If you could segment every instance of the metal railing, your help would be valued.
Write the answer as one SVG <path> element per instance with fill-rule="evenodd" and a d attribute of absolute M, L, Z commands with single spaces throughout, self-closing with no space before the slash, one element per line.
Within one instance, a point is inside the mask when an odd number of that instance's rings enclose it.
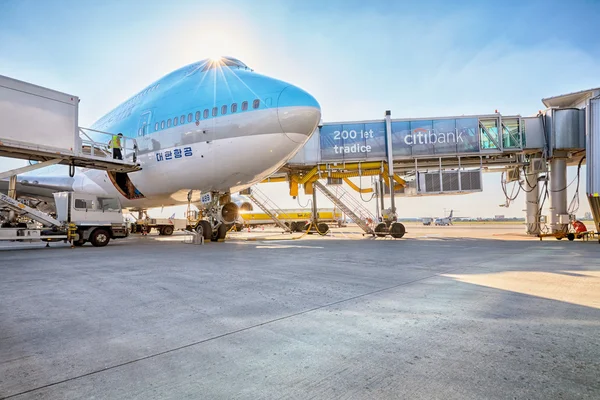
<path fill-rule="evenodd" d="M 269 216 L 275 223 L 277 225 L 285 231 L 287 232 L 291 232 L 290 227 L 280 220 L 279 217 L 283 217 L 289 220 L 292 219 L 261 191 L 255 186 L 253 186 L 249 196 L 259 208 Z"/>
<path fill-rule="evenodd" d="M 341 185 L 335 185 L 334 188 L 335 196 L 342 201 L 351 208 L 358 217 L 364 221 L 372 221 L 371 224 L 377 221 L 375 215 L 368 210 L 362 203 L 353 196 Z"/>
<path fill-rule="evenodd" d="M 365 210 L 361 210 L 362 205 L 353 210 L 357 203 L 352 202 L 352 200 L 357 201 L 344 190 L 340 198 L 338 197 L 331 192 L 326 186 L 317 180 L 313 184 L 315 189 L 319 189 L 324 195 L 344 212 L 356 224 L 367 234 L 374 234 L 373 230 L 366 220 L 356 213 L 363 214 Z M 342 203 L 342 198 L 346 201 Z M 346 202 L 351 205 L 347 205 Z M 367 213 L 369 213 L 367 209 Z"/>
<path fill-rule="evenodd" d="M 103 159 L 113 159 L 113 154 L 110 142 L 115 134 L 88 128 L 79 127 L 82 154 Z M 137 141 L 133 138 L 128 138 L 124 136 L 120 138 L 123 160 L 114 160 L 118 162 L 128 163 L 130 162 L 137 163 L 138 149 Z"/>

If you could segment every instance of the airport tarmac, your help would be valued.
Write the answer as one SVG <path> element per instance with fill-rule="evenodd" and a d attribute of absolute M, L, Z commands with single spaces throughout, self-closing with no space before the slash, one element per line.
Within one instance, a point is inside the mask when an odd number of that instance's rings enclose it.
<path fill-rule="evenodd" d="M 102 248 L 74 248 L 54 243 L 47 249 L 40 244 L 0 245 L 0 398 L 21 399 L 335 399 L 396 398 L 433 399 L 600 399 L 600 278 L 600 245 L 596 242 L 540 240 L 522 237 L 523 226 L 427 227 L 409 224 L 405 240 L 365 239 L 352 227 L 335 230 L 330 238 L 307 235 L 298 240 L 262 240 L 265 236 L 290 238 L 272 229 L 233 234 L 231 241 L 198 246 L 182 243 L 182 237 L 134 236 Z"/>

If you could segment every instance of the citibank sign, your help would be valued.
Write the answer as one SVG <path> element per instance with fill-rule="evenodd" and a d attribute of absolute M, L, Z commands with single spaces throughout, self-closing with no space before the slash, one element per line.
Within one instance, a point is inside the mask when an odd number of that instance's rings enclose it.
<path fill-rule="evenodd" d="M 404 136 L 403 140 L 406 145 L 411 146 L 416 145 L 439 144 L 456 144 L 464 142 L 462 135 L 463 131 L 457 133 L 453 131 L 449 132 L 437 132 L 423 128 L 415 128 L 411 133 Z"/>

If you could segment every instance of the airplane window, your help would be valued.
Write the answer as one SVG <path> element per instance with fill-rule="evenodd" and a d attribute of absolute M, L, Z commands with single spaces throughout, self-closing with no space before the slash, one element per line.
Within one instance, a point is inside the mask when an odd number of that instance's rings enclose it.
<path fill-rule="evenodd" d="M 180 120 L 180 124 L 184 124 L 185 122 L 185 115 L 181 115 Z"/>
<path fill-rule="evenodd" d="M 174 117 L 173 120 L 173 125 L 176 126 L 178 125 L 178 117 Z"/>
<path fill-rule="evenodd" d="M 227 114 L 227 105 L 223 105 L 221 108 L 221 114 L 223 115 Z"/>
<path fill-rule="evenodd" d="M 231 113 L 233 113 L 237 112 L 237 103 L 233 103 L 231 106 Z"/>
<path fill-rule="evenodd" d="M 253 102 L 253 108 L 255 109 L 259 108 L 260 102 L 260 100 L 259 99 L 255 99 Z"/>
<path fill-rule="evenodd" d="M 165 127 L 165 121 L 163 121 L 165 120 L 161 121 L 161 129 L 164 129 Z"/>
<path fill-rule="evenodd" d="M 205 109 L 203 113 L 203 115 L 204 119 L 208 118 L 209 114 L 209 110 L 207 109 Z"/>
<path fill-rule="evenodd" d="M 200 111 L 197 111 L 195 114 L 195 120 L 198 121 L 200 120 L 200 113 L 201 115 Z"/>
<path fill-rule="evenodd" d="M 159 123 L 157 121 L 155 124 L 155 131 L 158 131 L 159 127 Z"/>
<path fill-rule="evenodd" d="M 212 116 L 217 116 L 218 114 L 218 108 L 216 107 L 215 106 L 212 110 Z"/>
<path fill-rule="evenodd" d="M 193 116 L 193 114 L 191 113 L 189 113 L 187 119 L 188 122 L 192 122 Z"/>
<path fill-rule="evenodd" d="M 172 120 L 170 119 L 168 119 L 167 122 L 167 128 L 171 127 Z"/>
<path fill-rule="evenodd" d="M 242 104 L 242 111 L 246 111 L 248 108 L 248 102 L 246 101 L 245 100 Z"/>

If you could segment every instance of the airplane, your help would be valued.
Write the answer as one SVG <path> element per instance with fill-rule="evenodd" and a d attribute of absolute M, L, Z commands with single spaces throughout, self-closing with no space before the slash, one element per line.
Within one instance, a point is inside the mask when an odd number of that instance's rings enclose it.
<path fill-rule="evenodd" d="M 452 225 L 453 211 L 452 209 L 448 217 L 436 218 L 434 224 L 438 226 L 447 226 Z"/>
<path fill-rule="evenodd" d="M 260 182 L 283 166 L 308 140 L 318 125 L 321 115 L 319 103 L 307 92 L 291 84 L 257 73 L 241 61 L 231 57 L 208 58 L 180 68 L 152 83 L 94 123 L 91 129 L 114 134 L 120 132 L 127 138 L 135 138 L 138 148 L 137 160 L 142 170 L 130 174 L 89 169 L 81 169 L 74 177 L 60 176 L 22 176 L 18 177 L 17 192 L 20 197 L 50 202 L 54 191 L 71 191 L 119 197 L 122 207 L 133 210 L 192 203 L 197 205 L 202 194 L 205 220 L 199 222 L 204 239 L 222 239 L 238 215 L 241 204 L 233 202 L 230 195 Z M 89 131 L 93 139 L 106 142 L 106 135 Z M 0 189 L 6 191 L 8 182 L 2 181 Z"/>

